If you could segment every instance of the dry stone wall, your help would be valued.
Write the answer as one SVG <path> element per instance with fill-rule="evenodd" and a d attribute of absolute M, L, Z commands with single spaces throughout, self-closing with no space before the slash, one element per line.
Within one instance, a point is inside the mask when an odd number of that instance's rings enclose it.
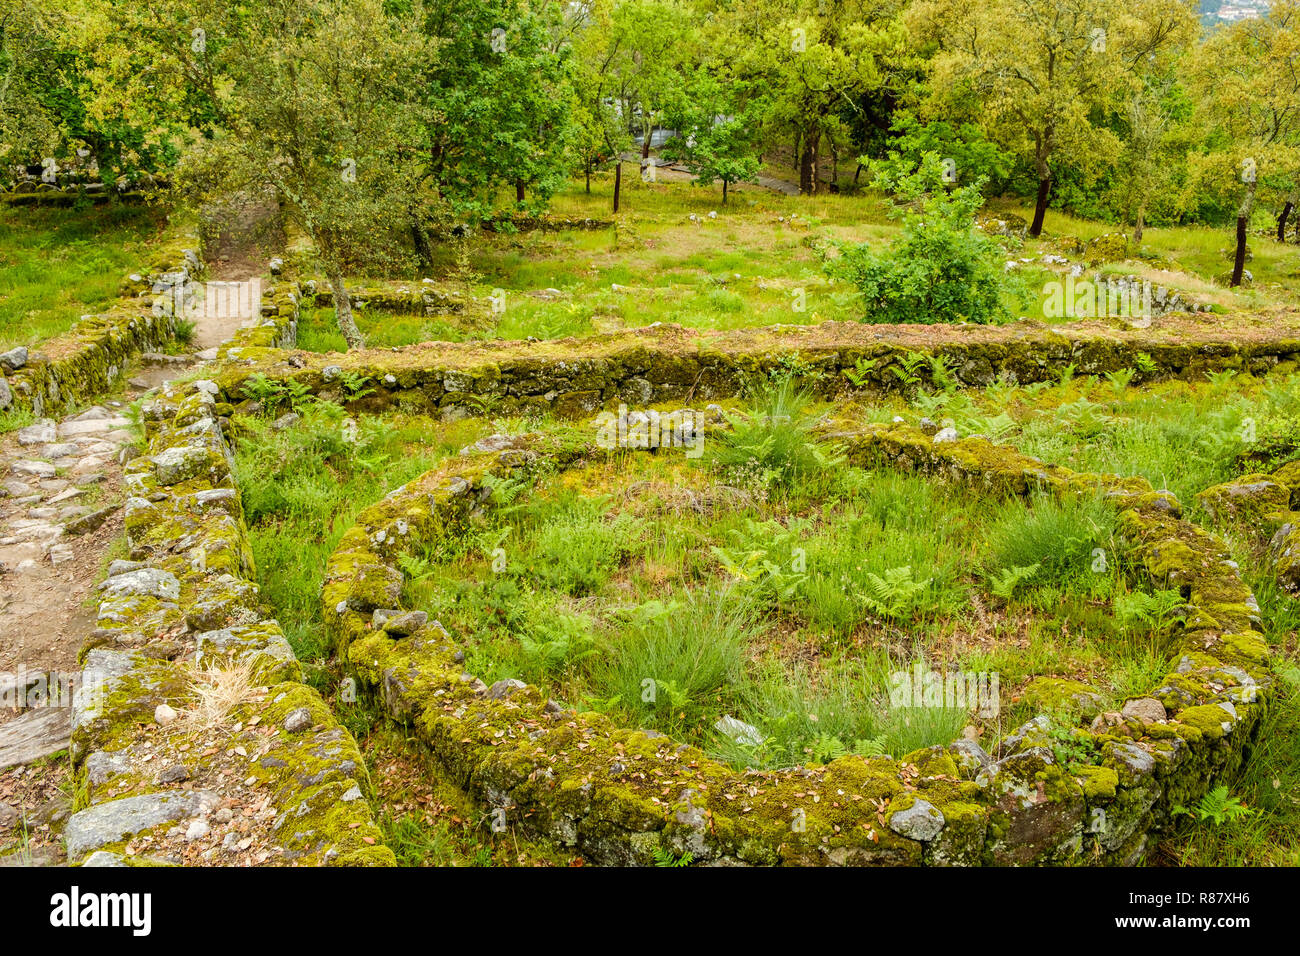
<path fill-rule="evenodd" d="M 276 620 L 268 617 L 260 599 L 231 458 L 215 409 L 213 382 L 201 381 L 165 387 L 145 409 L 147 453 L 126 466 L 128 559 L 113 562 L 101 589 L 97 625 L 83 653 L 84 668 L 74 710 L 73 752 L 85 782 L 85 803 L 68 821 L 65 835 L 70 861 L 116 866 L 128 862 L 222 864 L 394 864 L 364 797 L 370 786 L 358 746 L 315 690 L 302 683 L 300 667 Z"/>
<path fill-rule="evenodd" d="M 550 413 L 578 419 L 622 402 L 632 406 L 709 400 L 735 394 L 745 381 L 779 368 L 793 369 L 828 393 L 851 387 L 898 390 L 911 375 L 921 382 L 931 381 L 930 359 L 945 361 L 960 383 L 987 386 L 1000 378 L 1022 384 L 1057 379 L 1069 365 L 1080 375 L 1135 369 L 1134 384 L 1165 378 L 1202 379 L 1205 373 L 1233 369 L 1258 375 L 1295 371 L 1300 360 L 1300 316 L 1283 316 L 1265 329 L 1230 329 L 1200 316 L 1141 331 L 1111 329 L 1098 322 L 1052 327 L 1029 323 L 998 327 L 882 327 L 830 322 L 815 326 L 780 326 L 724 332 L 702 332 L 666 325 L 573 339 L 539 342 L 426 343 L 401 349 L 322 354 L 269 349 L 242 349 L 217 377 L 224 401 L 236 403 L 246 397 L 247 382 L 255 376 L 294 382 L 309 393 L 344 401 L 343 377 L 366 386 L 368 410 L 394 405 L 413 410 L 434 411 L 448 420 L 489 411 L 499 414 Z"/>
<path fill-rule="evenodd" d="M 178 322 L 198 292 L 196 284 L 203 271 L 197 234 L 182 233 L 159 250 L 149 271 L 131 276 L 123 282 L 122 295 L 108 312 L 83 317 L 71 330 L 36 347 L 14 349 L 0 357 L 0 410 L 15 409 L 30 410 L 36 417 L 50 416 L 89 402 L 116 384 L 135 354 L 162 349 L 175 338 Z"/>
<path fill-rule="evenodd" d="M 509 825 L 574 848 L 596 863 L 645 864 L 662 848 L 713 864 L 788 864 L 987 865 L 1137 862 L 1176 805 L 1193 803 L 1217 779 L 1235 772 L 1249 754 L 1260 717 L 1274 691 L 1257 605 L 1219 539 L 1182 519 L 1179 502 L 1140 479 L 1073 473 L 977 438 L 948 442 L 898 423 L 836 433 L 855 463 L 905 469 L 980 487 L 993 494 L 1103 494 L 1118 510 L 1129 559 L 1160 587 L 1178 588 L 1185 600 L 1173 671 L 1151 692 L 1089 722 L 1062 729 L 1041 715 L 1004 740 L 994 755 L 967 739 L 918 751 L 898 759 L 845 756 L 819 767 L 741 773 L 661 734 L 618 726 L 606 716 L 564 709 L 540 689 L 510 679 L 488 686 L 464 670 L 455 634 L 401 607 L 400 555 L 434 543 L 490 504 L 490 476 L 522 475 L 542 466 L 562 468 L 602 453 L 578 436 L 494 438 L 363 511 L 328 562 L 322 609 L 342 657 L 391 718 L 410 726 L 448 776 Z"/>

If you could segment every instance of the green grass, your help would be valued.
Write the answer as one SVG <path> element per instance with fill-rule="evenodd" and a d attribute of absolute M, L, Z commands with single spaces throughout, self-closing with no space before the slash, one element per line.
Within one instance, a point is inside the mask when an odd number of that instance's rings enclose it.
<path fill-rule="evenodd" d="M 986 389 L 958 389 L 919 391 L 906 409 L 897 397 L 888 398 L 885 411 L 898 410 L 939 421 L 950 419 L 961 435 L 981 433 L 1049 462 L 1079 471 L 1145 477 L 1155 487 L 1171 490 L 1194 518 L 1203 518 L 1194 496 L 1209 486 L 1227 480 L 1250 467 L 1237 464 L 1238 456 L 1249 450 L 1252 430 L 1260 441 L 1294 432 L 1290 425 L 1300 413 L 1300 376 L 1290 375 L 1258 379 L 1245 375 L 1224 375 L 1198 382 L 1168 381 L 1139 387 L 1091 377 L 1062 377 L 1062 382 L 1025 387 L 1001 382 Z M 874 405 L 868 406 L 874 415 L 882 411 Z"/>
<path fill-rule="evenodd" d="M 470 266 L 480 277 L 470 291 L 482 304 L 496 287 L 506 290 L 506 311 L 472 322 L 375 314 L 359 316 L 359 325 L 376 347 L 481 338 L 561 338 L 664 322 L 702 330 L 861 320 L 863 308 L 852 288 L 827 276 L 816 248 L 835 242 L 883 244 L 899 234 L 881 194 L 872 190 L 795 198 L 757 187 L 743 188 L 723 207 L 718 189 L 701 189 L 682 181 L 644 184 L 634 175 L 625 177 L 619 223 L 606 229 L 478 235 L 468 246 Z M 1149 229 L 1133 260 L 1101 267 L 1108 273 L 1134 273 L 1225 310 L 1250 310 L 1295 305 L 1300 284 L 1300 248 L 1263 236 L 1252 237 L 1254 286 L 1230 291 L 1217 281 L 1229 266 L 1225 253 L 1234 240 L 1229 230 L 1187 227 Z M 1066 266 L 1043 264 L 1044 254 L 1059 254 L 1061 237 L 1092 238 L 1118 228 L 1084 221 L 1050 210 L 1041 239 L 1003 240 L 1007 259 L 1018 261 L 1003 300 L 1011 315 L 1044 320 L 1044 283 L 1064 280 Z M 573 181 L 553 199 L 553 216 L 610 220 L 612 173 L 595 177 L 591 196 Z M 315 351 L 339 350 L 344 344 L 327 309 L 305 318 L 300 345 Z M 457 286 L 455 246 L 440 247 L 428 277 Z M 1031 210 L 997 200 L 992 207 L 1026 216 Z M 797 291 L 802 290 L 803 311 L 796 311 Z M 412 274 L 396 277 L 410 282 L 425 277 Z"/>
<path fill-rule="evenodd" d="M 321 628 L 319 593 L 326 560 L 358 512 L 397 486 L 416 477 L 485 432 L 488 424 L 476 419 L 442 429 L 429 420 L 399 416 L 361 420 L 355 444 L 348 442 L 342 408 L 313 401 L 302 408 L 302 422 L 282 431 L 273 430 L 268 419 L 241 419 L 243 433 L 236 445 L 236 469 L 250 531 L 250 540 L 264 598 L 273 606 L 297 655 L 306 662 L 320 661 L 330 655 Z"/>
<path fill-rule="evenodd" d="M 467 649 L 466 667 L 487 681 L 517 676 L 549 688 L 558 699 L 693 741 L 740 767 L 821 763 L 847 752 L 899 754 L 954 738 L 973 722 L 987 746 L 1035 713 L 1018 692 L 1039 674 L 1082 681 L 1100 690 L 1108 707 L 1150 690 L 1170 669 L 1172 629 L 1158 589 L 1139 590 L 1117 553 L 1112 512 L 1097 501 L 997 501 L 891 471 L 868 472 L 839 463 L 836 449 L 811 443 L 810 423 L 828 414 L 860 422 L 927 415 L 1078 471 L 1139 475 L 1177 495 L 1192 521 L 1206 522 L 1195 493 L 1246 471 L 1251 429 L 1276 439 L 1300 417 L 1300 377 L 1220 375 L 1206 381 L 1149 383 L 1137 367 L 1091 378 L 1061 368 L 1058 382 L 1023 386 L 1005 379 L 983 389 L 920 387 L 828 408 L 789 390 L 757 389 L 727 439 L 710 440 L 701 462 L 633 455 L 544 479 L 533 487 L 502 486 L 486 524 L 408 564 L 408 600 L 442 619 Z M 647 186 L 627 177 L 622 222 L 602 230 L 479 236 L 470 248 L 477 298 L 506 289 L 505 314 L 461 320 L 361 312 L 358 321 L 374 346 L 490 338 L 555 338 L 669 321 L 704 330 L 860 318 L 852 290 L 827 280 L 813 246 L 828 240 L 880 243 L 895 235 L 880 196 L 870 192 L 807 199 L 742 188 L 724 208 L 716 192 L 676 183 Z M 266 470 L 284 489 L 254 491 L 254 543 L 268 595 L 292 624 L 294 644 L 319 657 L 317 591 L 322 560 L 361 505 L 470 439 L 467 426 L 422 422 L 424 440 L 383 441 L 351 454 L 360 464 L 276 436 L 272 458 L 240 455 L 250 475 Z M 1231 790 L 1258 813 L 1219 826 L 1184 819 L 1162 847 L 1164 858 L 1201 865 L 1297 863 L 1300 706 L 1293 680 L 1271 712 L 1252 763 Z M 1135 261 L 1105 265 L 1108 274 L 1136 272 L 1229 310 L 1295 306 L 1300 249 L 1252 236 L 1254 287 L 1230 292 L 1213 281 L 1228 268 L 1229 230 L 1154 227 Z M 1003 709 L 996 719 L 982 720 L 959 708 L 887 706 L 890 678 L 916 661 L 927 667 L 1000 674 Z M 1117 229 L 1049 212 L 1043 239 L 1007 244 L 1008 258 L 1023 258 L 1013 312 L 1042 318 L 1041 285 L 1062 275 L 1040 261 L 1065 235 L 1088 239 Z M 1228 543 L 1263 609 L 1268 638 L 1292 676 L 1300 608 L 1278 589 L 1252 547 L 1229 536 Z M 609 178 L 597 176 L 591 197 L 574 185 L 555 198 L 556 216 L 608 218 Z M 315 351 L 343 348 L 330 310 L 304 314 L 299 344 Z M 392 827 L 412 861 L 440 858 L 437 834 Z M 737 745 L 712 729 L 723 713 L 759 727 L 761 743 Z M 431 276 L 451 282 L 452 249 Z M 807 311 L 792 309 L 794 290 L 806 290 Z M 1145 617 L 1118 613 L 1133 607 L 1155 608 Z"/>
<path fill-rule="evenodd" d="M 381 348 L 408 345 L 426 341 L 463 341 L 472 336 L 454 322 L 442 318 L 395 314 L 368 308 L 354 311 L 354 316 L 368 347 Z M 338 329 L 333 308 L 303 309 L 299 320 L 297 348 L 315 352 L 346 352 L 346 342 Z"/>
<path fill-rule="evenodd" d="M 162 212 L 145 206 L 99 206 L 84 208 L 11 207 L 0 203 L 0 348 L 7 349 L 17 345 L 32 346 L 68 330 L 81 316 L 103 310 L 113 302 L 125 275 L 140 267 L 147 258 L 146 244 L 157 235 L 163 220 Z"/>
<path fill-rule="evenodd" d="M 829 411 L 779 385 L 758 390 L 735 438 L 693 463 L 681 456 L 627 454 L 542 479 L 534 487 L 498 486 L 487 522 L 407 563 L 407 600 L 449 626 L 466 648 L 466 669 L 489 682 L 511 677 L 542 685 L 562 700 L 694 742 L 739 765 L 772 766 L 825 761 L 847 752 L 904 754 L 918 747 L 949 742 L 973 722 L 991 741 L 1034 714 L 1015 700 L 1017 689 L 1037 675 L 1084 680 L 1112 702 L 1148 689 L 1168 670 L 1168 621 L 1122 622 L 1113 604 L 1134 599 L 1113 542 L 1114 513 L 1098 500 L 999 501 L 890 470 L 871 473 L 836 460 L 834 450 L 816 447 L 808 427 Z M 959 707 L 890 706 L 892 678 L 917 662 L 940 670 L 1000 674 L 1004 711 L 981 717 Z M 713 728 L 727 713 L 758 728 L 762 740 L 738 744 Z M 1036 565 L 1019 589 L 993 594 L 990 580 L 998 570 Z M 785 480 L 789 463 L 806 462 L 799 480 Z"/>

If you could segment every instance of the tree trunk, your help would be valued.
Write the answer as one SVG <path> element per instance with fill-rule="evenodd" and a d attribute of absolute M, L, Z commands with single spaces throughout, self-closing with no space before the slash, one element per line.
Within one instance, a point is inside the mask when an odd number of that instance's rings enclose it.
<path fill-rule="evenodd" d="M 1287 223 L 1291 212 L 1293 208 L 1293 202 L 1288 199 L 1285 203 L 1278 220 L 1277 233 L 1277 238 L 1279 242 L 1285 242 L 1286 230 Z"/>
<path fill-rule="evenodd" d="M 858 185 L 860 173 L 863 168 L 861 162 L 856 166 L 854 175 L 853 180 L 854 185 Z"/>
<path fill-rule="evenodd" d="M 1040 236 L 1043 227 L 1048 201 L 1051 179 L 1049 172 L 1046 176 L 1040 174 L 1033 221 L 1029 231 L 1031 236 L 1036 238 Z"/>
<path fill-rule="evenodd" d="M 517 203 L 521 204 L 525 202 L 525 184 L 523 180 L 516 180 L 516 197 Z"/>
<path fill-rule="evenodd" d="M 1134 244 L 1141 243 L 1144 231 L 1145 207 L 1143 203 L 1139 208 L 1136 219 L 1134 234 Z"/>
<path fill-rule="evenodd" d="M 727 201 L 728 187 L 728 182 L 725 178 L 723 181 L 722 198 L 722 204 L 726 205 Z"/>
<path fill-rule="evenodd" d="M 411 221 L 410 230 L 414 248 L 421 264 L 425 266 L 432 266 L 432 247 L 424 224 L 415 210 L 410 210 Z"/>
<path fill-rule="evenodd" d="M 347 344 L 349 350 L 364 348 L 364 340 L 357 326 L 353 317 L 351 300 L 340 270 L 331 270 L 329 278 L 333 290 L 337 322 L 340 330 Z"/>
<path fill-rule="evenodd" d="M 613 199 L 613 212 L 618 214 L 620 201 L 622 171 L 622 162 L 620 158 L 616 165 Z"/>
<path fill-rule="evenodd" d="M 589 165 L 585 171 L 586 186 L 585 191 L 587 195 L 591 195 L 591 169 Z"/>
<path fill-rule="evenodd" d="M 1234 288 L 1239 287 L 1243 280 L 1248 238 L 1248 227 L 1254 203 L 1256 184 L 1252 182 L 1247 184 L 1247 193 L 1238 214 L 1236 228 L 1236 246 L 1233 269 L 1230 284 Z"/>
<path fill-rule="evenodd" d="M 819 134 L 815 132 L 804 133 L 802 150 L 799 163 L 800 173 L 800 192 L 804 195 L 815 195 L 817 188 L 817 150 L 819 139 Z"/>

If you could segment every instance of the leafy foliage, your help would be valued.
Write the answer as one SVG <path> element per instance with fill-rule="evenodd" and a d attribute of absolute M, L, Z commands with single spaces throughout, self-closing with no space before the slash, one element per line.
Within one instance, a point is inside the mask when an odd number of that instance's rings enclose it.
<path fill-rule="evenodd" d="M 1180 804 L 1174 807 L 1172 812 L 1175 816 L 1186 815 L 1201 823 L 1209 822 L 1216 826 L 1229 824 L 1253 815 L 1255 811 L 1243 804 L 1239 798 L 1231 795 L 1227 786 L 1221 785 L 1207 792 L 1198 803 L 1189 809 Z"/>
<path fill-rule="evenodd" d="M 827 262 L 827 271 L 852 283 L 861 294 L 865 308 L 864 321 L 892 323 L 993 322 L 1008 315 L 1001 301 L 1006 286 L 1002 266 L 1003 255 L 997 243 L 974 228 L 974 213 L 984 202 L 976 184 L 945 191 L 941 161 L 936 154 L 926 153 L 919 170 L 890 183 L 897 195 L 891 216 L 903 220 L 900 234 L 883 253 L 865 244 L 840 246 L 840 257 Z"/>

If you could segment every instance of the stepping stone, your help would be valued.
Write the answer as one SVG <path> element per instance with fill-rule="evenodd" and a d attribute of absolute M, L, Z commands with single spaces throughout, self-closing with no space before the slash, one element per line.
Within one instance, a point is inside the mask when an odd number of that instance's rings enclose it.
<path fill-rule="evenodd" d="M 40 478 L 54 478 L 57 474 L 54 466 L 47 462 L 31 460 L 18 460 L 11 463 L 11 469 L 15 474 L 24 475 Z"/>
<path fill-rule="evenodd" d="M 79 414 L 68 419 L 74 422 L 109 419 L 113 416 L 107 409 L 101 406 L 95 406 Z"/>
<path fill-rule="evenodd" d="M 80 447 L 74 443 L 55 443 L 45 445 L 42 451 L 42 457 L 49 459 L 78 455 L 80 452 Z"/>
<path fill-rule="evenodd" d="M 26 446 L 51 443 L 56 442 L 58 437 L 56 424 L 50 420 L 45 420 L 36 424 L 19 429 L 17 433 L 17 438 L 20 445 Z"/>
<path fill-rule="evenodd" d="M 69 456 L 54 459 L 51 463 L 58 469 L 68 469 L 73 467 L 79 463 L 80 459 Z"/>
<path fill-rule="evenodd" d="M 12 522 L 15 534 L 19 541 L 28 542 L 38 541 L 47 543 L 55 541 L 63 535 L 64 530 L 61 526 L 55 525 L 43 520 L 35 520 L 19 519 Z"/>
<path fill-rule="evenodd" d="M 71 713 L 66 707 L 42 707 L 27 711 L 19 717 L 0 726 L 0 769 L 31 762 L 51 755 L 68 748 L 71 734 Z"/>
<path fill-rule="evenodd" d="M 48 500 L 48 504 L 53 505 L 79 496 L 85 494 L 85 490 L 81 488 L 69 487 L 55 495 Z"/>
<path fill-rule="evenodd" d="M 122 798 L 93 806 L 72 815 L 69 819 L 64 833 L 69 861 L 78 861 L 86 854 L 107 845 L 131 838 L 142 831 L 167 823 L 199 815 L 206 809 L 215 808 L 220 798 L 218 794 L 208 791 L 179 792 L 170 791 Z"/>
<path fill-rule="evenodd" d="M 77 463 L 69 468 L 69 474 L 75 478 L 93 472 L 97 472 L 103 468 L 106 464 L 107 460 L 99 456 L 92 455 L 79 460 Z"/>
<path fill-rule="evenodd" d="M 119 505 L 114 504 L 96 511 L 91 511 L 82 516 L 68 522 L 65 528 L 68 534 L 79 535 L 91 532 L 101 527 L 110 516 L 119 509 Z"/>
<path fill-rule="evenodd" d="M 55 479 L 46 479 L 39 482 L 40 489 L 47 493 L 64 491 L 68 486 L 68 482 L 64 479 L 57 478 Z"/>
<path fill-rule="evenodd" d="M 103 473 L 99 472 L 94 472 L 75 476 L 74 483 L 78 486 L 88 486 L 102 481 L 105 477 Z"/>
<path fill-rule="evenodd" d="M 70 544 L 55 544 L 50 547 L 48 553 L 52 566 L 58 566 L 75 558 L 76 554 L 75 549 Z"/>
<path fill-rule="evenodd" d="M 122 417 L 67 422 L 59 426 L 58 431 L 59 435 L 66 438 L 83 435 L 102 435 L 117 429 L 126 428 L 131 425 L 130 420 Z"/>
<path fill-rule="evenodd" d="M 32 494 L 33 490 L 29 485 L 15 479 L 5 479 L 0 485 L 11 496 L 16 497 L 23 497 Z"/>

